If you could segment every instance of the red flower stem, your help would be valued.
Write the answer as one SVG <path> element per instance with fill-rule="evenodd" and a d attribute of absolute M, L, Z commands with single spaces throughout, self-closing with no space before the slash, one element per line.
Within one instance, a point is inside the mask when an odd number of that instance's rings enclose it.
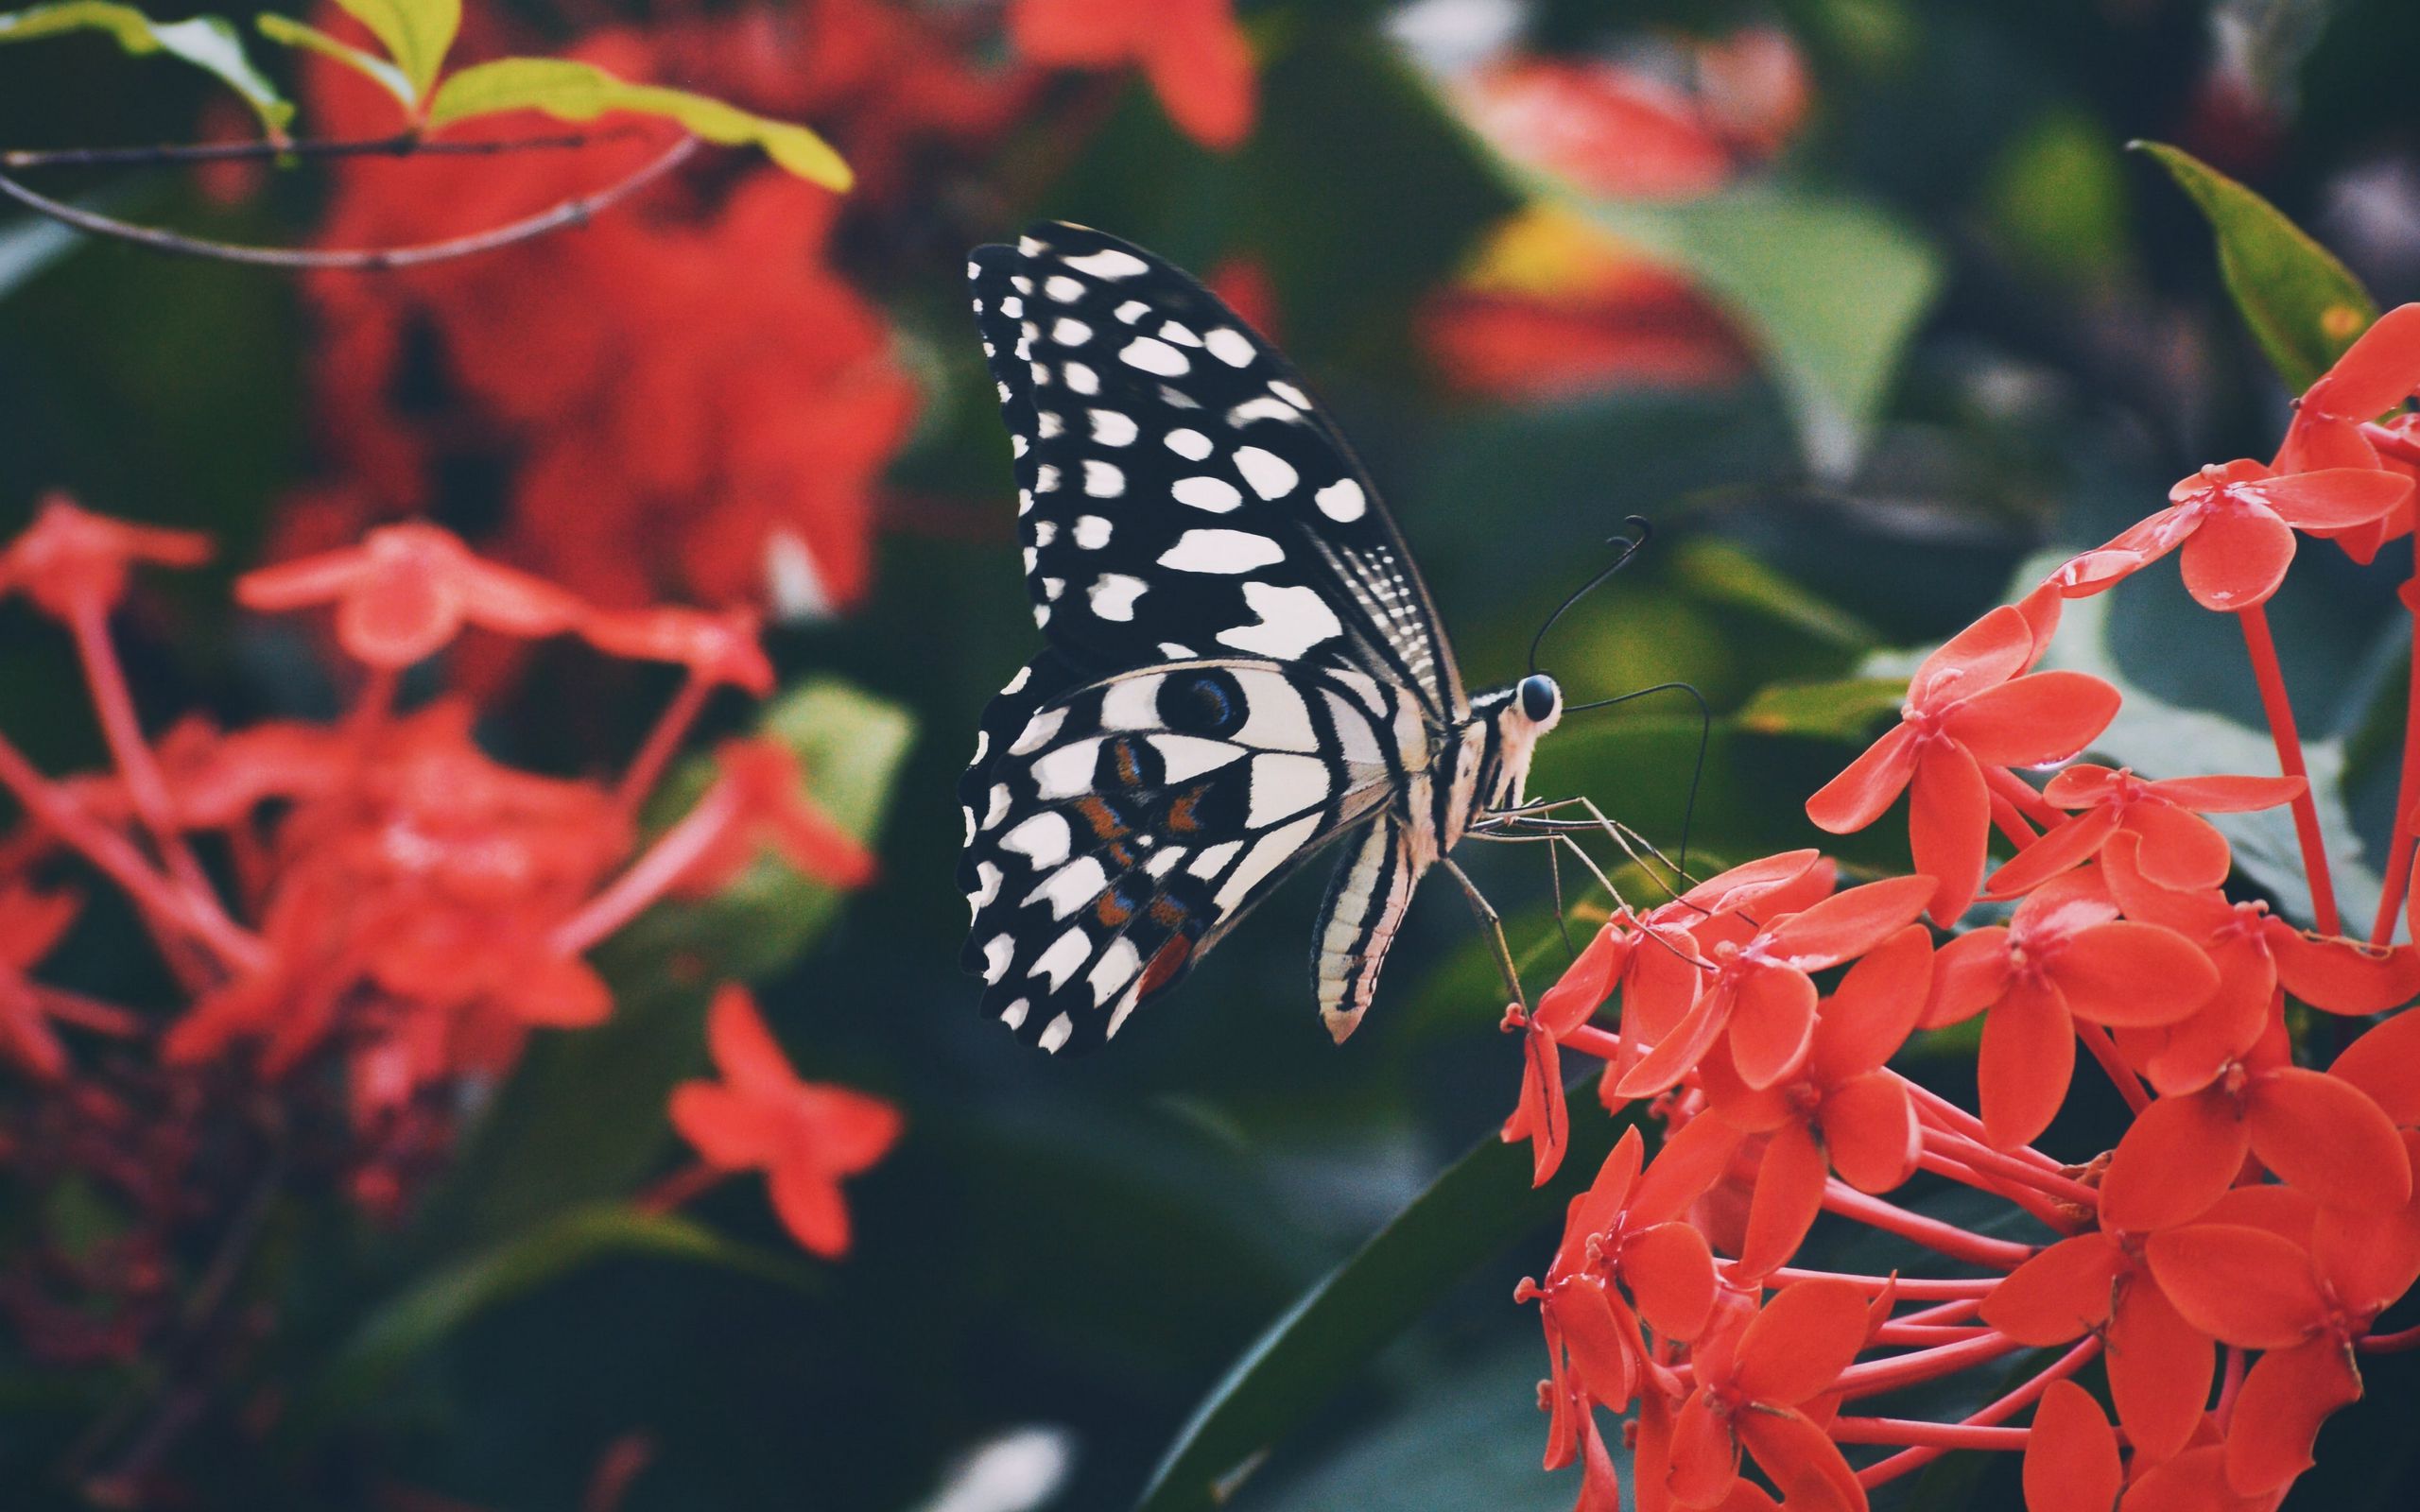
<path fill-rule="evenodd" d="M 2360 1352 L 2379 1354 L 2404 1352 L 2420 1348 L 2420 1325 L 2394 1332 L 2383 1334 L 2369 1334 L 2355 1340 L 2355 1347 Z"/>
<path fill-rule="evenodd" d="M 735 1173 L 699 1161 L 669 1174 L 633 1196 L 631 1206 L 639 1212 L 658 1216 L 675 1211 Z"/>
<path fill-rule="evenodd" d="M 2034 1402 L 2051 1384 L 2077 1372 L 2100 1354 L 2102 1345 L 2099 1336 L 2088 1336 L 2047 1368 L 1963 1419 L 1968 1424 L 1988 1426 L 1999 1423 Z M 1927 1465 L 1947 1452 L 1944 1447 L 1918 1446 L 1877 1462 L 1858 1472 L 1858 1483 L 1869 1490 Z"/>
<path fill-rule="evenodd" d="M 365 746 L 382 729 L 392 711 L 400 676 L 396 668 L 377 667 L 372 670 L 346 719 L 347 733 L 355 741 Z"/>
<path fill-rule="evenodd" d="M 1836 1419 L 1826 1431 L 1836 1443 L 1921 1445 L 1945 1449 L 2023 1451 L 2030 1439 L 2031 1429 L 1947 1423 L 1884 1418 L 1847 1418 Z"/>
<path fill-rule="evenodd" d="M 1838 1273 L 1806 1268 L 1787 1266 L 1774 1269 L 1766 1279 L 1769 1284 L 1777 1287 L 1816 1280 L 1845 1280 L 1876 1295 L 1889 1287 L 1900 1298 L 1908 1300 L 1943 1300 L 1978 1302 L 2000 1284 L 2000 1277 L 1976 1279 L 1900 1278 Z"/>
<path fill-rule="evenodd" d="M 184 840 L 164 779 L 143 734 L 130 691 L 108 631 L 107 610 L 97 600 L 89 600 L 76 605 L 68 619 L 96 715 L 130 799 L 151 835 L 176 885 L 187 892 L 198 906 L 216 911 L 220 905 L 216 891 Z"/>
<path fill-rule="evenodd" d="M 2048 829 L 2069 817 L 2068 814 L 2047 800 L 2039 791 L 2005 768 L 1985 765 L 1982 769 L 1987 787 L 1996 795 L 2006 799 L 2033 824 Z"/>
<path fill-rule="evenodd" d="M 2270 726 L 2283 775 L 2305 779 L 2305 791 L 2292 801 L 2291 812 L 2312 897 L 2314 921 L 2322 935 L 2340 935 L 2342 928 L 2304 754 L 2264 608 L 2256 605 L 2238 612 L 2265 715 Z"/>
<path fill-rule="evenodd" d="M 116 1038 L 133 1038 L 143 1033 L 144 1020 L 132 1011 L 82 994 L 29 981 L 24 985 L 43 1013 L 52 1019 Z"/>
<path fill-rule="evenodd" d="M 614 793 L 614 804 L 625 819 L 637 813 L 668 764 L 706 705 L 706 696 L 714 691 L 715 685 L 692 671 L 648 733 Z"/>
<path fill-rule="evenodd" d="M 2045 1170 L 2040 1166 L 1998 1151 L 1971 1137 L 1937 1127 L 1927 1127 L 1921 1131 L 1927 1145 L 1939 1148 L 1961 1162 L 1979 1171 L 1991 1172 L 2031 1186 L 2046 1194 L 2088 1208 L 2097 1208 L 2098 1191 L 2057 1171 Z"/>
<path fill-rule="evenodd" d="M 2139 1114 L 2151 1104 L 2152 1097 L 2141 1078 L 2126 1062 L 2105 1029 L 2100 1025 L 2078 1020 L 2073 1022 L 2077 1037 L 2100 1066 L 2134 1113 Z"/>
<path fill-rule="evenodd" d="M 1870 1342 L 1878 1346 L 1927 1346 L 1959 1342 L 1996 1332 L 1982 1325 L 1932 1324 L 1895 1319 L 1880 1325 Z"/>
<path fill-rule="evenodd" d="M 1951 1258 L 2009 1271 L 2033 1256 L 2033 1246 L 1975 1234 L 1856 1191 L 1837 1179 L 1827 1180 L 1822 1203 L 1824 1210 L 1911 1241 Z"/>
<path fill-rule="evenodd" d="M 552 948 L 565 956 L 580 954 L 618 930 L 655 902 L 721 838 L 728 826 L 737 821 L 744 812 L 741 796 L 734 783 L 718 781 L 682 819 L 661 834 L 652 845 L 614 882 L 558 927 L 550 940 Z"/>
<path fill-rule="evenodd" d="M 1853 1365 L 1844 1369 L 1834 1384 L 1845 1400 L 1867 1397 L 1934 1380 L 2028 1347 L 1994 1330 L 1964 1341 L 1943 1345 L 1896 1357 Z"/>
<path fill-rule="evenodd" d="M 1621 1051 L 1622 1040 L 1619 1035 L 1590 1025 L 1581 1025 L 1563 1035 L 1558 1041 L 1561 1048 L 1574 1050 L 1609 1061 L 1616 1059 Z"/>
<path fill-rule="evenodd" d="M 155 924 L 173 925 L 160 932 L 177 937 L 188 936 L 212 948 L 222 964 L 251 971 L 264 965 L 269 956 L 266 945 L 214 906 L 204 906 L 162 876 L 131 844 L 43 776 L 4 735 L 0 735 L 0 784 L 12 792 L 28 815 L 118 885 Z"/>
<path fill-rule="evenodd" d="M 1935 1148 L 1920 1152 L 1919 1168 L 1998 1197 L 2019 1207 L 2042 1222 L 2064 1234 L 2074 1234 L 2082 1226 L 2074 1212 L 2038 1191 L 1973 1168 L 1962 1160 Z"/>
<path fill-rule="evenodd" d="M 2217 1428 L 2222 1435 L 2226 1432 L 2236 1401 L 2247 1373 L 2249 1361 L 2245 1350 L 2227 1345 L 2223 1350 L 2223 1362 L 2218 1400 L 2214 1410 Z"/>
<path fill-rule="evenodd" d="M 1917 1103 L 1919 1114 L 1937 1125 L 1963 1135 L 1979 1144 L 1987 1142 L 1984 1126 L 1979 1118 L 1922 1085 L 1903 1077 L 1903 1081 Z M 2003 1153 L 2013 1158 L 2032 1163 L 2045 1170 L 2058 1170 L 2056 1162 L 2031 1146 L 2022 1146 L 2015 1150 Z"/>
<path fill-rule="evenodd" d="M 2420 615 L 2411 616 L 2412 642 L 2407 668 L 2407 710 L 2403 747 L 2391 838 L 2382 861 L 2383 886 L 2379 908 L 2370 936 L 2371 944 L 2383 945 L 2390 941 L 2409 886 L 2413 842 L 2412 805 L 2420 791 Z M 2411 589 L 2407 592 L 2407 602 L 2420 602 L 2420 554 L 2415 554 Z"/>
<path fill-rule="evenodd" d="M 1893 1320 L 1899 1323 L 1939 1324 L 1963 1321 L 1979 1313 L 1983 1297 L 1970 1297 L 1923 1308 Z"/>
<path fill-rule="evenodd" d="M 1996 793 L 1989 796 L 1990 812 L 1995 825 L 2017 851 L 2022 851 L 2039 837 L 2009 800 Z"/>

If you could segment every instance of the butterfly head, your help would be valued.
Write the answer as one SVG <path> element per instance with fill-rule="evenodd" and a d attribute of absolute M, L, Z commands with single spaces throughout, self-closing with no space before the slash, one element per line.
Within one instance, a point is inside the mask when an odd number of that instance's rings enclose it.
<path fill-rule="evenodd" d="M 1534 672 L 1518 683 L 1514 704 L 1521 717 L 1534 728 L 1533 736 L 1551 729 L 1559 721 L 1563 709 L 1562 692 L 1553 679 L 1544 674 Z"/>

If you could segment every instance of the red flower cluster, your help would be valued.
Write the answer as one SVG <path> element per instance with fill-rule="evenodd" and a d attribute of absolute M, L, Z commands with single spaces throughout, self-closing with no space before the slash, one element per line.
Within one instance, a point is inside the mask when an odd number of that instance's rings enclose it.
<path fill-rule="evenodd" d="M 1255 109 L 1256 88 L 1250 43 L 1236 21 L 1232 0 L 1011 0 L 1008 19 L 1011 39 L 1023 57 L 1048 66 L 1098 69 L 1132 64 L 1142 70 L 1171 119 L 1188 137 L 1219 151 L 1235 148 L 1249 133 Z"/>
<path fill-rule="evenodd" d="M 1746 349 L 1728 322 L 1681 274 L 1571 218 L 1544 209 L 1520 214 L 1496 234 L 1458 284 L 1433 300 L 1422 318 L 1422 337 L 1442 371 L 1462 388 L 1502 398 L 1553 399 L 1634 381 L 1701 385 L 1737 377 L 1749 365 Z M 1618 65 L 1523 59 L 1490 66 L 1458 84 L 1457 102 L 1471 125 L 1508 158 L 1612 199 L 1685 199 L 1715 193 L 1792 136 L 1807 108 L 1810 94 L 1802 62 L 1789 40 L 1777 31 L 1754 29 L 1692 47 L 1695 89 L 1685 92 Z"/>
<path fill-rule="evenodd" d="M 324 455 L 340 460 L 326 485 L 301 497 L 285 524 L 283 552 L 307 554 L 353 538 L 368 524 L 431 508 L 441 480 L 474 472 L 498 479 L 500 524 L 481 545 L 608 606 L 635 607 L 666 594 L 822 614 L 854 603 L 867 587 L 876 484 L 912 425 L 919 401 L 884 317 L 830 263 L 838 199 L 768 167 L 712 196 L 683 183 L 658 191 L 643 207 L 500 254 L 363 278 L 338 273 L 307 284 L 320 337 L 313 370 Z M 410 245 L 493 227 L 612 181 L 663 149 L 660 129 L 631 128 L 579 150 L 527 150 L 479 159 L 363 159 L 342 171 L 319 238 L 331 247 Z M 351 70 L 323 65 L 308 71 L 313 106 L 337 135 L 375 137 L 400 129 L 395 100 Z M 626 77 L 656 73 L 655 47 L 635 32 L 595 36 L 577 54 Z M 482 124 L 490 135 L 561 134 L 561 122 Z"/>
<path fill-rule="evenodd" d="M 2360 1395 L 2361 1352 L 2420 1347 L 2420 1331 L 2373 1332 L 2420 1278 L 2420 946 L 2392 944 L 2394 898 L 2367 944 L 2339 933 L 2298 744 L 2262 613 L 2303 532 L 2334 536 L 2359 556 L 2409 527 L 2413 486 L 2398 421 L 2373 420 L 2420 389 L 2420 305 L 2383 318 L 2306 398 L 2278 463 L 2207 468 L 2176 487 L 2169 508 L 2069 562 L 2020 604 L 1993 610 L 1922 662 L 1896 725 L 1807 803 L 1809 818 L 1836 833 L 1873 824 L 1906 792 L 1915 874 L 1837 890 L 1834 867 L 1803 850 L 1737 867 L 1644 914 L 1620 907 L 1531 1013 L 1508 1016 L 1528 1047 L 1520 1099 L 1504 1137 L 1531 1140 L 1542 1183 L 1565 1151 L 1561 1053 L 1599 1056 L 1607 1108 L 1649 1096 L 1668 1133 L 1651 1160 L 1634 1127 L 1570 1210 L 1553 1263 L 1517 1295 L 1540 1304 L 1549 1353 L 1547 1467 L 1582 1462 L 1583 1510 L 1619 1504 L 1595 1409 L 1635 1413 L 1636 1504 L 1646 1508 L 1863 1507 L 1869 1491 L 1954 1449 L 2022 1451 L 2029 1506 L 2154 1512 L 2274 1505 L 2306 1467 L 2322 1421 Z M 2040 670 L 2065 599 L 2101 592 L 2181 545 L 2187 592 L 2241 622 L 2285 775 L 2149 779 L 2075 761 L 2118 713 L 2118 690 L 2083 673 Z M 2291 805 L 2305 841 L 2315 929 L 2228 895 L 2229 842 L 2201 816 Z M 1792 1263 L 1824 1212 L 1961 1262 L 1972 1280 L 1841 1275 Z M 2023 1383 L 1954 1423 L 1853 1415 L 1856 1401 L 2054 1348 Z M 2133 1111 L 2115 1149 L 2068 1164 L 2036 1148 L 2067 1102 L 2081 1043 Z M 1959 1228 L 1883 1199 L 1922 1171 L 2021 1209 L 2057 1236 L 2039 1246 Z M 1890 1068 L 1910 1035 L 1982 1018 L 1973 1113 Z M 2299 1062 L 2289 1002 L 2347 1020 L 2391 1013 L 2323 1070 Z M 2067 1377 L 2105 1354 L 2111 1413 Z M 2410 772 L 2392 863 L 2411 863 Z M 1995 831 L 2011 857 L 1991 870 Z"/>
<path fill-rule="evenodd" d="M 208 553 L 204 538 L 108 521 L 55 498 L 0 558 L 0 591 L 18 592 L 73 633 L 112 764 L 109 770 L 53 780 L 0 735 L 0 780 L 20 816 L 0 845 L 0 1055 L 23 1085 L 0 1103 L 0 1147 L 15 1176 L 35 1185 L 72 1175 L 118 1192 L 137 1219 L 117 1244 L 126 1263 L 165 1252 L 173 1230 L 209 1202 L 184 1182 L 196 1152 L 279 1103 L 284 1126 L 332 1129 L 317 1170 L 375 1211 L 392 1211 L 445 1140 L 466 1088 L 508 1073 L 532 1029 L 590 1026 L 613 1012 L 613 990 L 584 955 L 667 893 L 717 887 L 763 847 L 838 886 L 867 880 L 869 854 L 804 797 L 794 757 L 763 740 L 735 743 L 721 753 L 722 777 L 662 833 L 643 835 L 635 816 L 712 687 L 732 682 L 764 692 L 771 679 L 748 621 L 669 608 L 607 613 L 552 584 L 480 558 L 447 532 L 418 523 L 377 530 L 360 544 L 248 575 L 235 593 L 255 610 L 332 609 L 336 642 L 361 667 L 352 709 L 328 725 L 276 719 L 228 730 L 193 717 L 151 740 L 137 716 L 108 627 L 137 564 L 192 565 Z M 553 778 L 504 766 L 477 748 L 467 705 L 443 697 L 407 713 L 394 708 L 400 671 L 447 646 L 468 626 L 513 637 L 579 635 L 609 654 L 685 662 L 690 679 L 620 782 Z M 897 1114 L 872 1097 L 779 1082 L 727 1007 L 717 1015 L 717 1052 L 750 1103 L 798 1105 L 741 1140 L 729 1116 L 679 1119 L 718 1166 L 766 1165 L 783 1215 L 808 1247 L 838 1254 L 847 1238 L 832 1179 L 874 1160 L 897 1131 Z M 116 892 L 151 937 L 176 994 L 166 1003 L 124 1005 L 41 981 L 39 971 L 96 888 Z M 62 1324 L 89 1301 L 19 1277 L 0 1277 L 0 1294 L 30 1332 L 76 1353 L 92 1340 Z M 122 1302 L 139 1290 L 122 1267 L 78 1275 Z M 139 1345 L 139 1331 L 110 1336 L 112 1350 Z"/>

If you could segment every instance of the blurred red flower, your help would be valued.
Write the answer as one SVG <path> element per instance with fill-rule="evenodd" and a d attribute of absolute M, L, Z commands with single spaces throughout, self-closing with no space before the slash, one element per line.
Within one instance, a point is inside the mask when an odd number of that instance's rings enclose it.
<path fill-rule="evenodd" d="M 904 1120 L 890 1103 L 851 1089 L 800 1080 L 744 988 L 728 985 L 717 992 L 708 1015 L 708 1044 L 720 1081 L 689 1081 L 674 1090 L 669 1111 L 675 1126 L 709 1164 L 723 1170 L 757 1169 L 766 1172 L 775 1211 L 797 1241 L 813 1253 L 838 1259 L 849 1248 L 852 1231 L 839 1180 L 870 1168 L 885 1155 L 900 1135 Z"/>
<path fill-rule="evenodd" d="M 399 672 L 445 647 L 468 623 L 517 637 L 543 637 L 570 630 L 583 618 L 579 600 L 550 583 L 475 558 L 452 532 L 414 521 L 373 530 L 360 543 L 248 573 L 236 583 L 236 601 L 252 610 L 275 612 L 334 603 L 337 642 L 353 656 L 373 668 Z"/>
<path fill-rule="evenodd" d="M 1179 129 L 1204 146 L 1223 152 L 1239 145 L 1251 129 L 1255 105 L 1256 86 L 1250 43 L 1235 19 L 1232 0 L 1011 0 L 1007 25 L 1019 54 L 1035 62 L 1057 67 L 1105 69 L 1132 64 L 1141 69 Z"/>
<path fill-rule="evenodd" d="M 49 616 L 65 622 L 110 610 L 124 596 L 130 567 L 138 563 L 177 567 L 194 567 L 208 559 L 212 548 L 208 537 L 199 533 L 135 524 L 85 511 L 60 493 L 45 497 L 32 524 L 0 554 L 0 596 L 22 592 Z"/>

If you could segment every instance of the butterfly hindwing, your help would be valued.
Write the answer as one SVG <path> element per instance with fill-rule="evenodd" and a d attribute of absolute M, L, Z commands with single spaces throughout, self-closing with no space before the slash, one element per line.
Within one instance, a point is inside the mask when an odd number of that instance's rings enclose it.
<path fill-rule="evenodd" d="M 1176 268 L 1118 240 L 1083 228 L 1047 223 L 1011 246 L 979 248 L 969 264 L 974 305 L 1012 440 L 1028 589 L 1049 644 L 1097 676 L 1154 663 L 1237 655 L 1351 668 L 1411 689 L 1433 718 L 1460 718 L 1467 703 L 1423 584 L 1365 472 L 1293 370 L 1221 301 Z"/>
<path fill-rule="evenodd" d="M 1134 1008 L 1176 984 L 1195 959 L 1309 854 L 1373 814 L 1402 780 L 1391 745 L 1406 696 L 1364 676 L 1249 661 L 1190 662 L 1132 672 L 1036 704 L 1016 730 L 987 730 L 989 748 L 967 776 L 970 837 L 959 876 L 973 913 L 965 964 L 986 979 L 984 1008 L 1045 1049 L 1088 1048 L 1108 1039 Z"/>

